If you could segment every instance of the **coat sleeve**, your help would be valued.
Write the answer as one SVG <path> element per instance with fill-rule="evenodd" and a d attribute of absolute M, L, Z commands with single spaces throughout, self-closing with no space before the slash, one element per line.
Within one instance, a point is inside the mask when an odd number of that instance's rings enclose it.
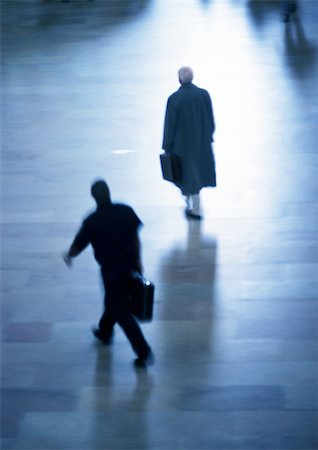
<path fill-rule="evenodd" d="M 208 123 L 209 125 L 210 130 L 209 131 L 211 136 L 211 140 L 213 143 L 213 136 L 215 129 L 215 124 L 213 110 L 211 98 L 208 92 L 206 90 L 205 93 L 205 99 L 207 110 Z"/>
<path fill-rule="evenodd" d="M 165 116 L 164 127 L 164 131 L 162 147 L 165 151 L 170 152 L 172 151 L 175 138 L 175 132 L 177 124 L 177 114 L 176 109 L 170 96 L 167 103 Z"/>

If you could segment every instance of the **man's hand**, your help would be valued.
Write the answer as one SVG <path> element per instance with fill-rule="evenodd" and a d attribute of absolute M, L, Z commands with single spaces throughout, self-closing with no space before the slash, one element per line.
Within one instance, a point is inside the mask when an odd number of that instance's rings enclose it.
<path fill-rule="evenodd" d="M 66 252 L 62 254 L 62 257 L 65 263 L 69 268 L 72 267 L 72 258 L 69 254 L 69 252 Z"/>

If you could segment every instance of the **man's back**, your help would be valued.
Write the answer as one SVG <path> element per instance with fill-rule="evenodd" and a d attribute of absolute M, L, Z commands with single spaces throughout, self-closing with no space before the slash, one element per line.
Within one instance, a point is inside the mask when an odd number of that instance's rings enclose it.
<path fill-rule="evenodd" d="M 97 207 L 96 211 L 87 217 L 83 224 L 83 232 L 93 247 L 96 260 L 100 265 L 114 269 L 123 265 L 128 266 L 134 266 L 136 255 L 136 246 L 137 232 L 141 222 L 131 207 L 126 205 L 109 203 L 109 204 Z"/>
<path fill-rule="evenodd" d="M 182 86 L 174 93 L 169 97 L 167 107 L 164 131 L 163 148 L 168 151 L 179 154 L 188 155 L 194 154 L 200 157 L 200 150 L 211 143 L 214 129 L 214 122 L 211 101 L 210 97 L 207 91 L 198 87 L 191 83 L 189 83 Z"/>

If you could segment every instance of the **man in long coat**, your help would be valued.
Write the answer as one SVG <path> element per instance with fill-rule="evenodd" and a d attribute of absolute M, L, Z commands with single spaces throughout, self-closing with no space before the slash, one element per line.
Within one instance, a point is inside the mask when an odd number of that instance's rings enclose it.
<path fill-rule="evenodd" d="M 213 135 L 215 128 L 211 98 L 207 91 L 196 86 L 192 83 L 193 75 L 193 70 L 189 67 L 181 67 L 178 72 L 181 87 L 168 98 L 165 117 L 164 128 L 164 134 L 162 148 L 166 151 L 177 155 L 181 158 L 182 176 L 182 180 L 176 184 L 180 189 L 186 200 L 186 213 L 187 217 L 201 220 L 199 192 L 203 187 L 216 187 L 215 163 L 212 149 Z"/>

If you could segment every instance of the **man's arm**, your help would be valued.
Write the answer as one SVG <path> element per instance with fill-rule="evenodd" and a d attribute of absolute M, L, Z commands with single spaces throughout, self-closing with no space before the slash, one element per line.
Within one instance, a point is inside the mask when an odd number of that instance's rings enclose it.
<path fill-rule="evenodd" d="M 90 242 L 87 229 L 84 223 L 75 237 L 73 242 L 70 247 L 68 251 L 63 254 L 63 259 L 67 266 L 71 267 L 72 263 L 72 259 L 80 254 L 87 246 Z"/>
<path fill-rule="evenodd" d="M 164 128 L 162 148 L 167 152 L 171 152 L 173 146 L 177 121 L 176 111 L 171 99 L 170 97 L 167 102 L 165 117 L 164 124 Z"/>
<path fill-rule="evenodd" d="M 141 274 L 143 273 L 143 269 L 141 259 L 141 245 L 140 241 L 139 236 L 140 235 L 136 234 L 134 245 L 135 245 L 135 270 Z"/>
<path fill-rule="evenodd" d="M 205 99 L 207 107 L 208 121 L 210 127 L 211 139 L 212 143 L 213 141 L 213 136 L 215 129 L 214 113 L 213 112 L 212 101 L 210 96 L 208 92 L 206 90 L 205 92 Z"/>

